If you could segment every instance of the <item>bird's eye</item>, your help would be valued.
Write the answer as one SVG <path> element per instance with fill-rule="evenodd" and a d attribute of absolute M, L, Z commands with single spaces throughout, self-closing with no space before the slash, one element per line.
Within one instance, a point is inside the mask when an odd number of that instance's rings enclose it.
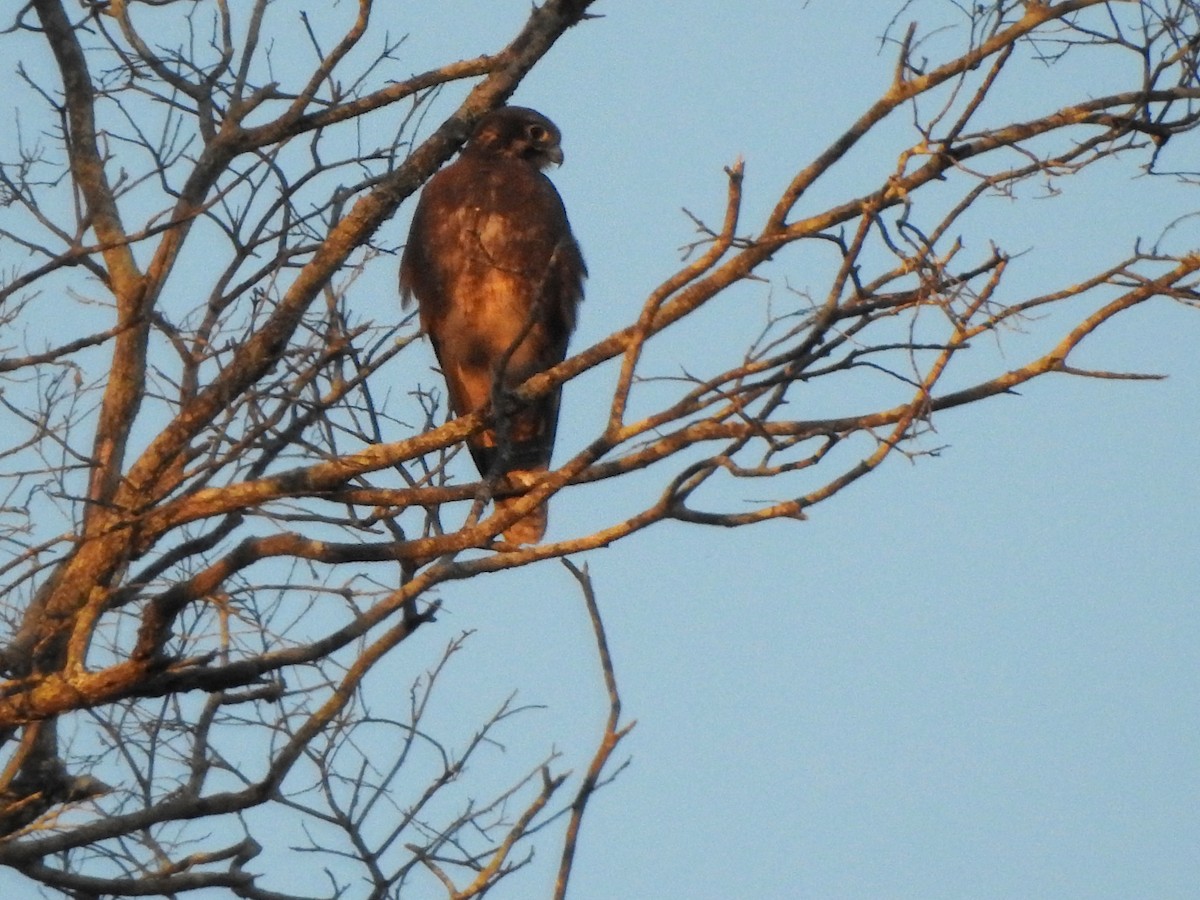
<path fill-rule="evenodd" d="M 534 124 L 530 126 L 528 132 L 530 138 L 534 141 L 539 143 L 546 140 L 548 136 L 547 130 L 542 126 Z"/>

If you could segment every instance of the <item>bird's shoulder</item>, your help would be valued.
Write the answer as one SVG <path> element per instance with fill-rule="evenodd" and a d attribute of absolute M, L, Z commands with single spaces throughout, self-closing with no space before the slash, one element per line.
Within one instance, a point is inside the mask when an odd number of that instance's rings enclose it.
<path fill-rule="evenodd" d="M 510 210 L 526 208 L 558 209 L 562 207 L 562 200 L 550 179 L 535 166 L 522 159 L 499 155 L 465 151 L 452 163 L 436 174 L 425 187 L 421 200 L 428 205 L 468 206 L 487 213 L 503 213 Z"/>

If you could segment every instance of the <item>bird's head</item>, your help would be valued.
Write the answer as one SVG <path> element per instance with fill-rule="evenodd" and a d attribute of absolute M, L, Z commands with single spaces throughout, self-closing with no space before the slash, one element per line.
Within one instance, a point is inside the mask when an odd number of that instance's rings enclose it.
<path fill-rule="evenodd" d="M 527 160 L 541 170 L 552 164 L 560 165 L 564 159 L 561 147 L 561 134 L 556 125 L 544 116 L 532 109 L 507 105 L 492 111 L 479 122 L 468 144 L 468 149 L 490 155 L 507 156 Z"/>

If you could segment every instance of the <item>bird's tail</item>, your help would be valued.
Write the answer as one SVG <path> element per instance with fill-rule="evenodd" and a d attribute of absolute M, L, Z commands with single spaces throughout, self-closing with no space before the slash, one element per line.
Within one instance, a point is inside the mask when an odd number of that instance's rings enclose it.
<path fill-rule="evenodd" d="M 544 503 L 509 526 L 502 535 L 505 541 L 518 544 L 539 542 L 545 534 L 548 522 L 548 506 Z M 533 470 L 515 470 L 508 473 L 507 478 L 514 486 L 529 487 L 542 475 L 547 471 L 546 466 Z M 502 513 L 522 499 L 521 497 L 500 498 L 495 501 L 496 511 Z"/>

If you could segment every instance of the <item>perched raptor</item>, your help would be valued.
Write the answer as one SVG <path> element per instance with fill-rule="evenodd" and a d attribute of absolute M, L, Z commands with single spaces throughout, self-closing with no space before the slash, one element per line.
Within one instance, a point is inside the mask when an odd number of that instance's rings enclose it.
<path fill-rule="evenodd" d="M 556 430 L 561 392 L 557 389 L 529 404 L 515 404 L 508 390 L 564 359 L 587 269 L 571 229 L 561 197 L 542 169 L 563 161 L 558 127 L 535 110 L 504 106 L 485 116 L 458 157 L 428 182 L 417 205 L 400 268 L 400 291 L 405 304 L 416 297 L 422 326 L 430 338 L 448 387 L 451 407 L 461 417 L 494 401 L 494 425 L 470 438 L 468 445 L 481 476 L 507 477 L 514 487 L 528 486 L 549 466 Z M 511 525 L 504 534 L 506 540 L 524 544 L 542 539 L 548 518 L 544 505 Z M 499 511 L 516 500 L 498 500 Z"/>

